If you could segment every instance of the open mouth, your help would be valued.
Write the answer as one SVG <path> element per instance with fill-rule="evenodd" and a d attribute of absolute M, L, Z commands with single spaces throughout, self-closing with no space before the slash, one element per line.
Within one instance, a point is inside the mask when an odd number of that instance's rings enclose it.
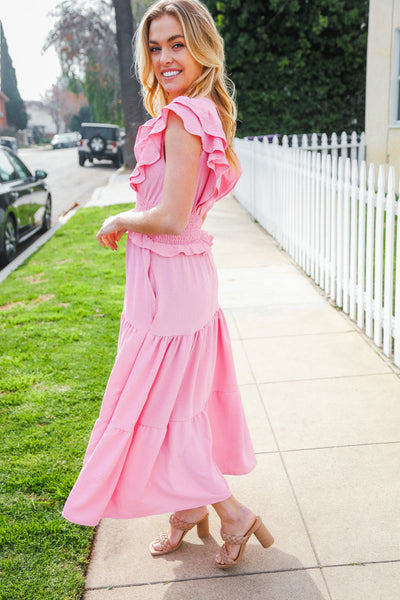
<path fill-rule="evenodd" d="M 177 70 L 170 70 L 162 73 L 163 78 L 167 79 L 171 79 L 175 77 L 181 73 L 183 71 Z"/>

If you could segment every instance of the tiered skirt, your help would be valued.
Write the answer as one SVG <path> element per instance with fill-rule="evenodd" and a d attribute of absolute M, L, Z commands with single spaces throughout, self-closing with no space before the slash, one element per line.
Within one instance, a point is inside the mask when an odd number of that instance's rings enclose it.
<path fill-rule="evenodd" d="M 109 379 L 99 416 L 94 426 L 86 453 L 82 470 L 64 508 L 63 514 L 68 520 L 85 525 L 96 525 L 102 517 L 129 518 L 162 513 L 215 503 L 230 497 L 230 491 L 223 474 L 246 474 L 255 467 L 255 458 L 245 418 L 235 374 L 230 338 L 224 316 L 218 304 L 216 272 L 208 240 L 187 252 L 176 246 L 174 251 L 160 243 L 149 248 L 144 236 L 129 233 L 126 254 L 127 272 L 125 297 L 116 360 Z"/>

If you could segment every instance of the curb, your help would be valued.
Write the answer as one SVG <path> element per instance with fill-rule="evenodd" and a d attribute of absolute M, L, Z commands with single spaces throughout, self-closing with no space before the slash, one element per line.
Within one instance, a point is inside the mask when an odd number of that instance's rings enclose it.
<path fill-rule="evenodd" d="M 42 235 L 25 250 L 13 260 L 10 264 L 3 268 L 0 272 L 0 282 L 4 281 L 10 274 L 14 271 L 28 258 L 49 240 L 64 223 L 60 221 L 58 223 L 49 229 L 46 233 Z"/>

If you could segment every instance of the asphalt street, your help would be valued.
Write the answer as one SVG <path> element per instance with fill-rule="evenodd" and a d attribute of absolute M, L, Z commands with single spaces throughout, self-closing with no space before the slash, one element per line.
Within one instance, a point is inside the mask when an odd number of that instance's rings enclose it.
<path fill-rule="evenodd" d="M 95 188 L 106 185 L 110 177 L 115 170 L 110 161 L 99 161 L 91 165 L 87 162 L 83 168 L 78 165 L 78 148 L 69 148 L 54 150 L 46 148 L 40 149 L 34 149 L 20 149 L 18 155 L 25 162 L 32 172 L 38 169 L 44 169 L 48 174 L 47 181 L 51 190 L 53 203 L 52 224 L 56 224 L 61 216 L 77 205 L 84 206 L 90 199 Z"/>

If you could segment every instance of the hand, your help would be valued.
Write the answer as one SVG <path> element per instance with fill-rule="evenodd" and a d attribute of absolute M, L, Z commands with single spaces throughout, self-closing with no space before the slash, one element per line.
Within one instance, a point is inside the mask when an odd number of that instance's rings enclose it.
<path fill-rule="evenodd" d="M 96 237 L 100 244 L 104 247 L 108 247 L 112 250 L 118 250 L 118 243 L 126 231 L 126 229 L 120 227 L 116 216 L 106 218 L 102 226 L 96 236 Z"/>

